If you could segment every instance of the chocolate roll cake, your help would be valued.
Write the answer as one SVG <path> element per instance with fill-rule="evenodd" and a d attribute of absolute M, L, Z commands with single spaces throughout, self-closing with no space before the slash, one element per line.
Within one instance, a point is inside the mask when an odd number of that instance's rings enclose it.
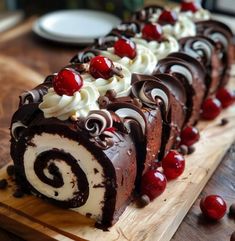
<path fill-rule="evenodd" d="M 219 69 L 222 63 L 219 57 L 217 48 L 216 43 L 212 40 L 204 36 L 198 36 L 198 35 L 194 37 L 189 37 L 183 38 L 179 40 L 180 46 L 180 51 L 181 51 L 195 58 L 204 66 L 205 66 L 206 76 L 205 78 L 206 82 L 206 87 L 207 91 L 206 96 L 209 96 L 215 93 L 219 86 L 220 82 L 220 78 Z"/>
<path fill-rule="evenodd" d="M 226 84 L 231 63 L 231 32 L 225 25 L 214 20 L 198 21 L 207 19 L 207 10 L 185 3 L 173 11 L 157 6 L 146 7 L 133 15 L 132 21 L 122 23 L 105 36 L 96 40 L 94 44 L 78 52 L 71 60 L 69 64 L 57 73 L 48 76 L 45 81 L 34 89 L 23 93 L 20 97 L 19 107 L 11 119 L 11 155 L 14 162 L 17 182 L 25 192 L 31 193 L 63 208 L 68 208 L 94 219 L 98 227 L 106 229 L 115 223 L 130 201 L 136 196 L 144 195 L 143 186 L 146 182 L 146 173 L 153 172 L 162 160 L 182 143 L 181 139 L 184 128 L 193 126 L 198 121 L 202 103 L 207 96 L 216 95 L 218 88 Z M 147 186 L 151 188 L 155 184 L 147 182 Z M 152 200 L 155 196 L 151 194 L 147 199 Z"/>

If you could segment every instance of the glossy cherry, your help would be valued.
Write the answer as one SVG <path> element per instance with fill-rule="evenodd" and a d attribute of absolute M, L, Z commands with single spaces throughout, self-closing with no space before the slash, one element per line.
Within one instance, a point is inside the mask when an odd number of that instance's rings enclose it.
<path fill-rule="evenodd" d="M 113 76 L 113 67 L 114 67 L 113 63 L 109 58 L 102 56 L 95 56 L 95 57 L 91 59 L 89 69 L 90 74 L 95 78 L 101 78 L 108 79 Z"/>
<path fill-rule="evenodd" d="M 181 4 L 181 11 L 190 11 L 194 13 L 198 11 L 199 7 L 197 3 L 193 1 L 183 1 Z"/>
<path fill-rule="evenodd" d="M 207 217 L 214 220 L 218 220 L 222 218 L 225 214 L 227 209 L 227 207 L 226 203 L 223 198 L 217 195 L 210 195 L 206 197 L 201 199 L 200 203 L 200 207 L 203 214 Z"/>
<path fill-rule="evenodd" d="M 221 112 L 222 108 L 221 102 L 216 98 L 209 98 L 205 100 L 202 105 L 202 110 L 201 115 L 203 119 L 208 120 L 212 120 L 216 118 Z"/>
<path fill-rule="evenodd" d="M 184 128 L 181 133 L 181 145 L 191 146 L 192 145 L 198 141 L 200 137 L 199 131 L 196 127 L 192 126 L 188 126 Z"/>
<path fill-rule="evenodd" d="M 142 30 L 142 37 L 145 39 L 150 40 L 154 40 L 158 41 L 161 40 L 163 31 L 162 32 L 162 28 L 159 24 L 155 23 L 149 23 L 145 24 Z"/>
<path fill-rule="evenodd" d="M 80 90 L 83 85 L 83 80 L 80 74 L 74 70 L 72 69 L 63 69 L 54 77 L 53 81 L 53 85 L 55 92 L 59 95 L 65 95 L 72 96 L 74 93 L 75 92 Z"/>
<path fill-rule="evenodd" d="M 235 99 L 235 92 L 227 89 L 225 88 L 220 88 L 217 92 L 216 97 L 221 103 L 223 108 L 225 108 L 229 106 L 234 103 Z"/>
<path fill-rule="evenodd" d="M 127 39 L 121 38 L 122 39 L 118 39 L 114 44 L 114 53 L 120 57 L 125 57 L 125 56 L 131 59 L 134 59 L 136 56 L 136 44 L 132 41 Z"/>
<path fill-rule="evenodd" d="M 168 180 L 177 178 L 178 177 L 182 174 L 185 168 L 185 160 L 183 156 L 176 151 L 174 150 L 170 150 L 167 155 L 163 158 L 162 162 L 162 166 L 165 175 Z"/>
<path fill-rule="evenodd" d="M 160 15 L 158 19 L 158 22 L 161 24 L 175 24 L 175 23 L 177 20 L 177 16 L 175 12 L 173 11 L 168 10 L 164 10 Z"/>
<path fill-rule="evenodd" d="M 143 175 L 141 185 L 141 194 L 144 195 L 144 194 L 148 196 L 150 200 L 152 200 L 157 197 L 163 193 L 166 187 L 167 182 L 166 177 L 162 173 L 157 170 L 149 170 Z"/>

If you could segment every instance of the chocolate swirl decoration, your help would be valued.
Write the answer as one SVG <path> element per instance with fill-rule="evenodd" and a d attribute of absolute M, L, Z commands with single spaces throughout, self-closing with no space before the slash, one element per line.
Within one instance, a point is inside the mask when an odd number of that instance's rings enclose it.
<path fill-rule="evenodd" d="M 156 106 L 161 108 L 164 116 L 167 116 L 170 107 L 170 103 L 168 94 L 168 90 L 166 90 L 166 87 L 152 78 L 148 76 L 142 75 L 138 75 L 138 76 L 141 80 L 142 81 L 137 81 L 132 84 L 132 92 L 133 96 L 141 100 L 144 105 L 152 109 L 156 109 Z"/>
<path fill-rule="evenodd" d="M 141 28 L 141 24 L 137 21 L 124 21 L 116 27 L 117 28 L 112 29 L 111 33 L 108 35 L 116 35 L 120 37 L 124 36 L 128 38 L 133 37 L 138 33 L 140 32 Z"/>
<path fill-rule="evenodd" d="M 153 15 L 155 13 L 164 9 L 162 6 L 155 4 L 157 5 L 151 5 L 147 6 L 136 12 L 132 15 L 132 20 L 136 20 L 142 22 L 144 22 L 148 21 L 152 14 Z"/>
<path fill-rule="evenodd" d="M 93 110 L 95 111 L 90 111 L 89 114 L 84 121 L 84 126 L 91 136 L 94 137 L 101 135 L 105 130 L 105 129 L 110 128 L 112 127 L 113 123 L 111 115 L 107 110 Z"/>
<path fill-rule="evenodd" d="M 197 35 L 199 36 L 192 37 L 188 37 L 180 39 L 181 50 L 180 51 L 184 52 L 197 59 L 202 65 L 206 67 L 206 81 L 207 91 L 206 95 L 209 95 L 215 93 L 218 87 L 219 83 L 219 69 L 221 65 L 221 64 L 216 51 L 216 45 L 214 41 L 202 35 Z"/>
<path fill-rule="evenodd" d="M 49 82 L 44 82 L 44 83 L 39 85 L 35 88 L 29 91 L 23 92 L 20 96 L 20 101 L 19 106 L 32 103 L 38 103 L 42 101 L 43 97 L 48 91 L 48 90 L 52 85 L 52 83 L 48 81 Z"/>
<path fill-rule="evenodd" d="M 78 52 L 70 61 L 70 63 L 75 64 L 79 63 L 84 64 L 82 63 L 87 63 L 94 57 L 99 55 L 100 53 L 100 51 L 96 49 L 90 48 L 89 47 L 85 49 Z"/>
<path fill-rule="evenodd" d="M 222 65 L 220 72 L 220 86 L 223 86 L 228 82 L 229 76 L 230 71 L 233 60 L 233 47 L 232 42 L 233 34 L 229 27 L 223 23 L 220 22 L 215 20 L 209 20 L 205 21 L 201 21 L 196 23 L 197 33 L 202 34 L 208 37 L 213 40 L 216 44 L 217 49 Z"/>
<path fill-rule="evenodd" d="M 101 50 L 105 50 L 110 47 L 113 47 L 114 43 L 122 36 L 118 33 L 116 32 L 114 33 L 110 33 L 112 34 L 102 37 L 101 37 L 97 39 L 96 40 L 94 44 L 94 47 L 99 49 Z"/>

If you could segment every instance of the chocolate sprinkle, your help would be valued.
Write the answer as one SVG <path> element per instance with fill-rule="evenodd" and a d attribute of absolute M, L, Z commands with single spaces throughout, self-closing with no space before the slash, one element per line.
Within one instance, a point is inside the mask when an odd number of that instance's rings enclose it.
<path fill-rule="evenodd" d="M 145 194 L 141 196 L 139 200 L 139 206 L 142 207 L 147 206 L 150 202 L 150 198 L 146 195 Z"/>
<path fill-rule="evenodd" d="M 222 118 L 220 123 L 218 124 L 221 126 L 226 126 L 224 125 L 228 124 L 229 120 L 228 122 L 228 119 L 224 118 Z"/>
<path fill-rule="evenodd" d="M 15 170 L 14 165 L 9 165 L 6 170 L 8 175 L 11 176 L 13 176 L 15 174 Z"/>
<path fill-rule="evenodd" d="M 24 196 L 24 194 L 22 190 L 20 189 L 22 188 L 17 188 L 13 194 L 14 197 L 16 198 L 20 198 Z"/>
<path fill-rule="evenodd" d="M 185 145 L 181 145 L 178 150 L 182 155 L 187 155 L 188 153 L 188 147 Z"/>
<path fill-rule="evenodd" d="M 194 151 L 195 153 L 195 147 L 193 146 L 189 146 L 188 149 L 188 153 L 187 154 L 189 155 L 193 153 Z"/>
<path fill-rule="evenodd" d="M 0 189 L 2 189 L 2 190 L 7 188 L 8 184 L 7 180 L 6 179 L 2 179 L 1 181 L 0 179 Z"/>
<path fill-rule="evenodd" d="M 230 206 L 229 211 L 229 216 L 235 218 L 235 203 L 234 203 Z"/>

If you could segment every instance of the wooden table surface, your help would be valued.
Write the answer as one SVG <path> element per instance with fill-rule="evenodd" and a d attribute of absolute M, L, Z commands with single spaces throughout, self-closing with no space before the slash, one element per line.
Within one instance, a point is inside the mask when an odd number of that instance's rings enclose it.
<path fill-rule="evenodd" d="M 223 241 L 230 240 L 230 236 L 233 231 L 235 231 L 235 219 L 232 219 L 226 216 L 219 222 L 212 222 L 205 219 L 200 213 L 199 205 L 200 199 L 203 196 L 211 194 L 220 194 L 227 202 L 228 206 L 235 201 L 235 142 L 226 155 L 218 168 L 190 210 L 175 234 L 172 239 L 174 241 Z M 11 30 L 0 35 L 0 55 L 4 55 L 26 67 L 36 72 L 40 75 L 45 76 L 57 71 L 66 64 L 77 51 L 80 47 L 70 46 L 66 46 L 46 41 L 39 38 L 31 32 L 32 23 L 34 19 L 31 19 Z M 8 144 L 4 143 L 0 147 L 2 151 L 3 155 L 0 156 L 0 168 L 10 160 Z M 0 241 L 22 241 L 22 239 L 0 228 Z M 2 135 L 4 135 L 2 125 L 5 129 L 9 125 L 9 121 L 6 117 L 4 123 L 0 123 L 0 140 Z M 23 66 L 21 71 L 24 71 Z"/>

